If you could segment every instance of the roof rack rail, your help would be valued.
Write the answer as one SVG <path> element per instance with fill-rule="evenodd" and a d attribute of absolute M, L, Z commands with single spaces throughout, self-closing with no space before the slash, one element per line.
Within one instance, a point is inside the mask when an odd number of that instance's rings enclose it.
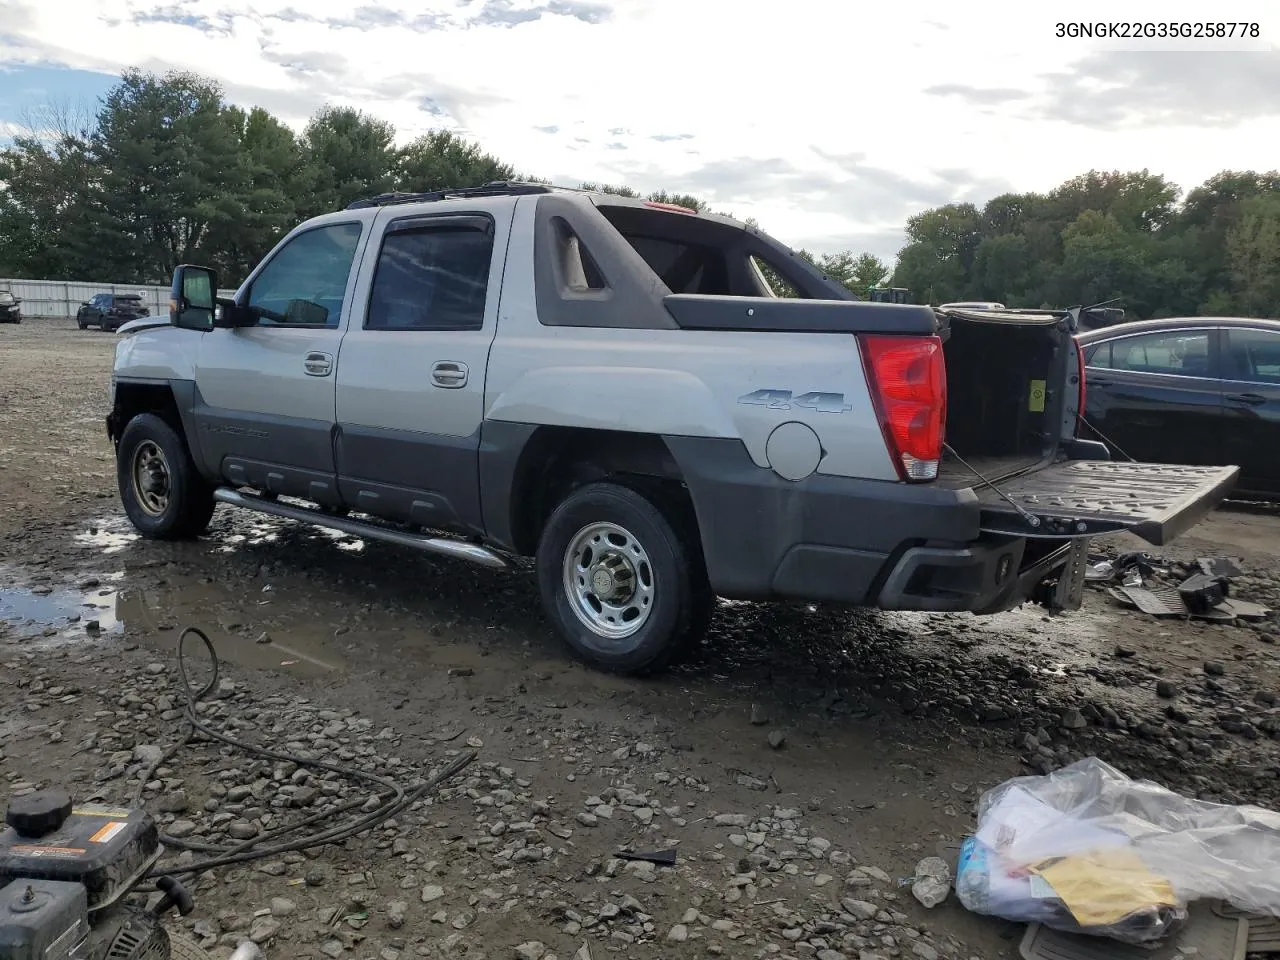
<path fill-rule="evenodd" d="M 354 201 L 346 206 L 347 210 L 386 206 L 406 203 L 431 202 L 454 198 L 498 196 L 514 196 L 551 193 L 554 188 L 544 184 L 531 183 L 516 181 L 494 181 L 477 187 L 457 188 L 446 188 L 434 191 L 422 192 L 392 192 Z"/>

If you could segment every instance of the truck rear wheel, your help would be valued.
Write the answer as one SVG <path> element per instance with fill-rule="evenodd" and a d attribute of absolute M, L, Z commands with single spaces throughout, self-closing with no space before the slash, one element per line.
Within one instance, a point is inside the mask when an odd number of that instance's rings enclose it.
<path fill-rule="evenodd" d="M 205 531 L 215 507 L 211 489 L 198 472 L 182 437 L 161 416 L 145 413 L 133 417 L 124 429 L 117 450 L 117 471 L 120 496 L 129 519 L 144 537 L 155 539 L 191 539 Z"/>
<path fill-rule="evenodd" d="M 596 482 L 575 490 L 553 511 L 542 532 L 536 558 L 542 603 L 557 629 L 576 655 L 599 668 L 631 675 L 655 673 L 669 665 L 695 641 L 709 619 L 712 601 L 694 529 L 682 510 L 656 492 L 648 495 L 614 482 Z"/>

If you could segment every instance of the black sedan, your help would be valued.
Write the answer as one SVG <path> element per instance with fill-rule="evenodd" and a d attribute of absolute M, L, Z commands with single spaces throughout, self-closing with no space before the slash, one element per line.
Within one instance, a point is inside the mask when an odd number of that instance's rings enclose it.
<path fill-rule="evenodd" d="M 96 326 L 105 331 L 114 331 L 124 324 L 132 320 L 149 315 L 149 310 L 143 303 L 143 298 L 136 294 L 99 294 L 79 306 L 76 319 L 78 327 L 82 330 L 89 326 Z"/>
<path fill-rule="evenodd" d="M 1280 320 L 1196 317 L 1133 322 L 1094 330 L 1078 335 L 1086 366 L 1086 427 L 1110 446 L 1117 459 L 1201 465 L 1239 465 L 1242 471 L 1233 496 L 1271 500 L 1280 499 Z"/>

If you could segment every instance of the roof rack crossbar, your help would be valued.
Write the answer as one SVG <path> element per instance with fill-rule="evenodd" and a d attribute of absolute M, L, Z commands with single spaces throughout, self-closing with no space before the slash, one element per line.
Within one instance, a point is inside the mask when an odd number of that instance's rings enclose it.
<path fill-rule="evenodd" d="M 344 209 L 350 210 L 418 202 L 432 202 L 454 198 L 498 196 L 514 196 L 551 193 L 553 188 L 543 184 L 530 183 L 515 181 L 494 181 L 477 187 L 457 188 L 448 188 L 424 192 L 392 192 L 354 201 Z"/>

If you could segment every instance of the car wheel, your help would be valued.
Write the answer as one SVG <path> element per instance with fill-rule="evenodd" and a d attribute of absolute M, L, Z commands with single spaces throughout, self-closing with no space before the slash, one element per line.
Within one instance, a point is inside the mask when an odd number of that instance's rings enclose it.
<path fill-rule="evenodd" d="M 635 676 L 659 672 L 684 654 L 705 628 L 713 600 L 706 576 L 692 513 L 677 499 L 656 488 L 643 492 L 615 482 L 597 482 L 576 489 L 554 509 L 543 530 L 537 552 L 537 570 L 543 606 L 557 630 L 576 655 L 596 667 Z"/>
<path fill-rule="evenodd" d="M 123 431 L 117 450 L 117 473 L 120 496 L 129 519 L 144 537 L 155 539 L 188 539 L 196 537 L 206 529 L 215 507 L 211 488 L 199 474 L 182 437 L 161 416 L 148 413 L 135 416 Z"/>

